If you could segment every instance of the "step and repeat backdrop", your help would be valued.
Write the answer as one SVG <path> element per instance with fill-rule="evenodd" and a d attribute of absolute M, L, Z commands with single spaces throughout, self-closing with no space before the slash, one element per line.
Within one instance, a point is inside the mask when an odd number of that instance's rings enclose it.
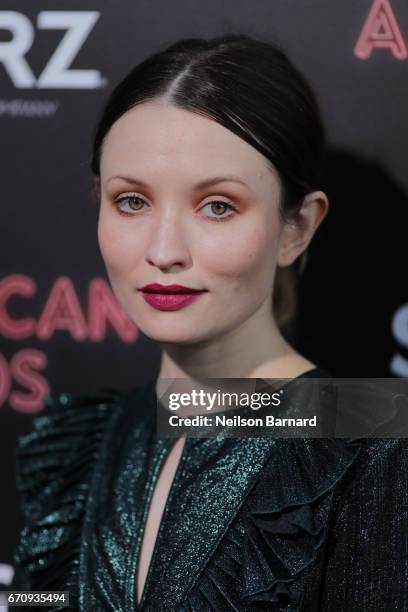
<path fill-rule="evenodd" d="M 332 208 L 313 241 L 302 283 L 297 324 L 290 331 L 290 340 L 313 361 L 330 369 L 335 376 L 408 377 L 408 280 L 406 255 L 408 174 L 407 150 L 408 120 L 408 3 L 404 0 L 346 0 L 328 3 L 324 0 L 258 0 L 254 3 L 235 0 L 198 2 L 151 0 L 26 1 L 0 2 L 1 248 L 0 267 L 0 585 L 10 584 L 13 575 L 12 558 L 21 522 L 14 482 L 14 451 L 17 437 L 30 430 L 32 418 L 41 411 L 47 394 L 61 392 L 93 393 L 110 388 L 122 390 L 153 378 L 159 369 L 160 349 L 134 326 L 119 307 L 109 287 L 98 249 L 90 167 L 91 135 L 104 101 L 115 84 L 138 62 L 151 53 L 179 39 L 192 36 L 211 37 L 225 33 L 244 33 L 280 44 L 313 85 L 321 106 L 329 141 L 323 184 Z"/>

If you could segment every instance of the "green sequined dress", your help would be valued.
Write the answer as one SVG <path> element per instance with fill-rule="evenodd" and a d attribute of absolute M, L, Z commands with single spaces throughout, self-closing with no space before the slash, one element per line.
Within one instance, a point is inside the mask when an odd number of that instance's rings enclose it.
<path fill-rule="evenodd" d="M 12 589 L 63 590 L 70 591 L 70 610 L 126 612 L 218 612 L 287 611 L 362 612 L 408 610 L 407 582 L 408 451 L 405 439 L 370 439 L 358 442 L 341 439 L 188 437 L 166 502 L 140 605 L 136 601 L 136 575 L 144 525 L 160 468 L 173 439 L 156 437 L 154 382 L 127 393 L 103 397 L 62 395 L 49 401 L 44 411 L 34 419 L 33 431 L 19 439 L 17 454 L 17 481 L 25 522 L 15 554 L 16 571 Z M 320 377 L 330 375 L 317 368 L 301 376 Z"/>

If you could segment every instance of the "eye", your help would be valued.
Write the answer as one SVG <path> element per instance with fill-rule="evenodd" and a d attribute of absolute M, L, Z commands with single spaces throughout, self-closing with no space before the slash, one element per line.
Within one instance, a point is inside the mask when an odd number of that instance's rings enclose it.
<path fill-rule="evenodd" d="M 143 209 L 143 205 L 145 202 L 141 197 L 134 194 L 130 194 L 121 197 L 114 201 L 116 205 L 120 214 L 130 215 Z"/>
<path fill-rule="evenodd" d="M 115 205 L 119 213 L 120 214 L 130 216 L 140 211 L 142 211 L 146 203 L 144 199 L 136 194 L 131 194 L 127 195 L 123 195 L 115 200 Z M 238 212 L 237 208 L 229 202 L 214 200 L 204 205 L 201 209 L 202 210 L 208 207 L 212 214 L 205 215 L 209 218 L 216 221 L 223 221 L 232 216 L 234 216 L 234 212 Z M 229 214 L 224 214 L 229 210 Z"/>
<path fill-rule="evenodd" d="M 205 209 L 206 207 L 210 207 L 210 210 L 215 214 L 211 215 L 207 215 L 208 217 L 217 221 L 222 221 L 234 215 L 234 213 L 239 210 L 229 202 L 221 201 L 214 200 L 214 201 L 209 202 L 203 206 L 201 210 Z M 227 215 L 224 214 L 227 210 L 232 211 Z"/>

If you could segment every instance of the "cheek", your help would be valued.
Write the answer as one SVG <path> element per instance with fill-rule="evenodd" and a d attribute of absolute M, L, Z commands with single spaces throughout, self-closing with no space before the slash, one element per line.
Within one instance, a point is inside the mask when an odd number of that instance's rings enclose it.
<path fill-rule="evenodd" d="M 125 272 L 133 266 L 138 257 L 138 250 L 140 250 L 140 241 L 136 241 L 132 233 L 124 230 L 123 224 L 108 213 L 102 207 L 98 221 L 98 239 L 100 250 L 108 272 L 117 275 Z"/>
<path fill-rule="evenodd" d="M 252 230 L 241 234 L 237 233 L 233 240 L 224 241 L 218 250 L 208 249 L 204 255 L 207 267 L 211 272 L 225 280 L 230 280 L 236 287 L 240 287 L 243 282 L 253 285 L 265 279 L 272 283 L 272 276 L 276 263 L 278 234 L 275 229 L 252 228 Z"/>

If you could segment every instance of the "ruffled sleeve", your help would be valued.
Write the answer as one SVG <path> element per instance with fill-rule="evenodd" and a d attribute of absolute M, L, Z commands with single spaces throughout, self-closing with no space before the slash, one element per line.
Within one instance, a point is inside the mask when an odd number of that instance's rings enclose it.
<path fill-rule="evenodd" d="M 249 495 L 237 516 L 226 532 L 220 545 L 189 594 L 182 612 L 200 612 L 206 608 L 218 611 L 229 609 L 245 612 L 260 610 L 279 612 L 297 612 L 301 610 L 309 610 L 319 596 L 318 589 L 326 547 L 331 515 L 334 509 L 337 489 L 355 464 L 361 449 L 360 444 L 351 440 L 311 439 L 281 439 L 276 447 L 271 458 L 256 485 Z"/>
<path fill-rule="evenodd" d="M 366 439 L 362 462 L 354 479 L 346 481 L 343 486 L 328 546 L 328 557 L 322 596 L 322 610 L 357 610 L 375 612 L 397 610 L 408 611 L 408 442 L 407 438 L 393 439 Z"/>
<path fill-rule="evenodd" d="M 383 392 L 369 381 L 366 385 L 349 383 L 340 387 L 342 416 L 348 416 L 360 434 L 358 438 L 283 438 L 278 440 L 254 488 L 250 491 L 239 512 L 222 537 L 217 548 L 188 594 L 186 602 L 180 612 L 200 612 L 204 610 L 247 612 L 262 610 L 270 612 L 336 611 L 383 612 L 391 610 L 408 610 L 408 439 L 387 437 L 395 431 L 401 433 L 401 424 L 406 428 L 406 402 L 400 401 L 403 395 L 393 386 Z M 406 392 L 406 383 L 398 386 Z M 335 426 L 337 413 L 332 420 Z"/>
<path fill-rule="evenodd" d="M 33 431 L 19 438 L 16 453 L 17 488 L 20 496 L 20 504 L 23 515 L 23 526 L 15 553 L 15 577 L 13 583 L 13 589 L 50 590 L 65 590 L 70 592 L 70 609 L 76 609 L 76 601 L 79 560 L 80 534 L 93 471 L 99 448 L 109 424 L 119 394 L 112 393 L 108 396 L 92 397 L 62 394 L 49 399 L 42 413 L 33 420 Z"/>

